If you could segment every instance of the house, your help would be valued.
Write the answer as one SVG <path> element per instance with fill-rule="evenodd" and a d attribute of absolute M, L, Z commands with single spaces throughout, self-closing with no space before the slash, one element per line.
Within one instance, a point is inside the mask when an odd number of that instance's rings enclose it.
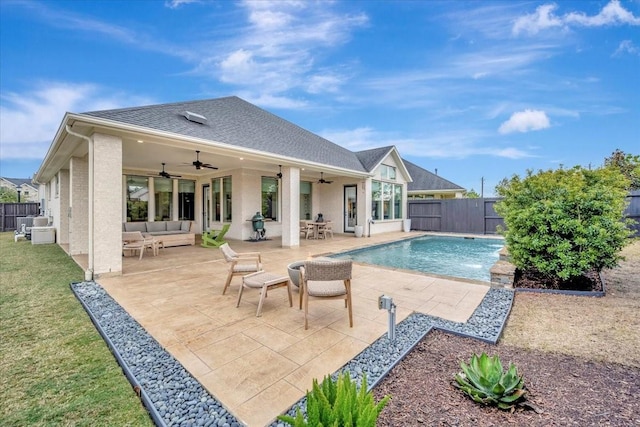
<path fill-rule="evenodd" d="M 466 191 L 464 188 L 445 179 L 421 167 L 403 159 L 404 164 L 414 181 L 408 183 L 408 199 L 440 199 L 463 198 Z"/>
<path fill-rule="evenodd" d="M 33 183 L 31 179 L 9 178 L 4 177 L 0 177 L 0 187 L 7 188 L 14 191 L 19 191 L 20 201 L 23 202 L 39 202 L 38 189 Z"/>
<path fill-rule="evenodd" d="M 245 240 L 253 235 L 251 218 L 259 211 L 266 219 L 265 227 L 268 237 L 281 239 L 282 247 L 298 247 L 300 242 L 299 220 L 316 218 L 318 213 L 333 221 L 334 233 L 350 233 L 372 220 L 371 234 L 401 230 L 406 213 L 407 191 L 412 178 L 397 149 L 392 146 L 358 152 L 350 151 L 237 97 L 231 97 L 81 113 L 66 113 L 34 180 L 40 185 L 40 192 L 57 232 L 58 244 L 67 246 L 71 255 L 88 254 L 88 275 L 122 274 L 121 232 L 124 222 L 177 220 L 192 220 L 196 233 L 230 224 L 226 237 Z"/>

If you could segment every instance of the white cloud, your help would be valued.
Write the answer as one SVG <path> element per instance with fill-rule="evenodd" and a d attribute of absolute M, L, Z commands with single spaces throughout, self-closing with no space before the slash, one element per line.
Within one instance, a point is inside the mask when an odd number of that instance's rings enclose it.
<path fill-rule="evenodd" d="M 307 91 L 312 94 L 325 93 L 335 93 L 339 92 L 340 88 L 344 82 L 345 78 L 346 77 L 330 72 L 326 74 L 321 74 L 311 75 L 308 79 Z"/>
<path fill-rule="evenodd" d="M 247 12 L 247 26 L 237 29 L 235 38 L 225 40 L 213 57 L 205 53 L 195 71 L 201 74 L 216 76 L 223 82 L 236 85 L 269 97 L 282 98 L 287 91 L 298 89 L 314 94 L 338 91 L 347 75 L 337 70 L 345 67 L 340 64 L 318 70 L 322 54 L 346 42 L 354 29 L 367 25 L 368 19 L 364 14 L 341 14 L 332 10 L 333 4 L 298 1 L 247 1 L 240 4 Z"/>
<path fill-rule="evenodd" d="M 571 12 L 561 16 L 555 15 L 554 11 L 559 7 L 555 4 L 546 4 L 537 7 L 534 13 L 523 16 L 516 19 L 512 28 L 512 34 L 517 35 L 524 33 L 534 35 L 541 31 L 551 28 L 560 28 L 564 29 L 573 26 L 597 27 L 611 25 L 640 25 L 640 18 L 636 17 L 622 6 L 618 0 L 612 0 L 606 5 L 605 5 L 597 15 L 589 16 L 582 12 Z"/>
<path fill-rule="evenodd" d="M 535 13 L 526 15 L 517 19 L 516 20 L 512 28 L 512 32 L 517 35 L 523 32 L 531 34 L 535 34 L 542 30 L 549 28 L 561 27 L 565 26 L 563 22 L 559 17 L 554 16 L 553 12 L 558 6 L 554 4 L 545 4 L 537 7 Z"/>
<path fill-rule="evenodd" d="M 501 124 L 498 130 L 499 134 L 507 134 L 515 132 L 526 132 L 544 129 L 550 127 L 550 123 L 549 119 L 544 111 L 527 109 L 523 111 L 514 113 L 511 116 L 508 120 Z"/>
<path fill-rule="evenodd" d="M 387 146 L 395 146 L 405 156 L 423 157 L 432 159 L 437 158 L 461 159 L 480 155 L 513 159 L 536 157 L 531 152 L 512 147 L 496 147 L 483 145 L 483 141 L 492 139 L 490 134 L 481 130 L 467 129 L 436 133 L 431 133 L 427 136 L 400 138 L 394 135 L 378 131 L 371 127 L 361 127 L 356 129 L 338 130 L 325 130 L 319 134 L 325 138 L 339 145 L 354 151 L 358 151 Z"/>
<path fill-rule="evenodd" d="M 611 0 L 597 15 L 589 16 L 581 12 L 573 12 L 566 15 L 565 20 L 568 23 L 574 23 L 585 26 L 625 25 L 623 24 L 636 25 L 640 25 L 640 18 L 634 17 L 632 13 L 623 8 L 618 0 Z"/>
<path fill-rule="evenodd" d="M 0 138 L 3 158 L 43 158 L 66 112 L 81 112 L 122 107 L 128 105 L 142 105 L 150 103 L 149 99 L 128 96 L 121 94 L 115 94 L 111 91 L 92 84 L 71 84 L 60 82 L 40 83 L 37 88 L 24 93 L 9 92 L 2 95 L 3 104 L 0 108 Z"/>
<path fill-rule="evenodd" d="M 623 40 L 619 45 L 615 52 L 613 54 L 614 57 L 621 56 L 625 54 L 640 55 L 640 48 L 634 45 L 634 43 L 630 40 Z"/>
<path fill-rule="evenodd" d="M 388 145 L 380 142 L 381 135 L 379 135 L 372 127 L 360 127 L 355 129 L 341 130 L 326 130 L 319 133 L 324 138 L 350 150 L 355 151 L 365 150 L 370 148 Z"/>
<path fill-rule="evenodd" d="M 516 148 L 510 147 L 505 148 L 497 149 L 490 149 L 486 154 L 492 154 L 498 157 L 513 159 L 519 159 L 523 158 L 534 157 L 534 156 L 527 152 Z"/>
<path fill-rule="evenodd" d="M 200 0 L 168 0 L 166 1 L 165 2 L 165 6 L 172 9 L 175 9 L 183 5 L 191 4 L 200 2 Z"/>

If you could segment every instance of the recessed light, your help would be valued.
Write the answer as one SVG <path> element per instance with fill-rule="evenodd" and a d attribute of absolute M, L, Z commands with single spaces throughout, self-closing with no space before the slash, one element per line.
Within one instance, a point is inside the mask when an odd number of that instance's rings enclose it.
<path fill-rule="evenodd" d="M 244 160 L 244 158 L 240 157 L 239 160 Z"/>
<path fill-rule="evenodd" d="M 142 143 L 145 141 L 141 140 L 137 140 L 138 143 Z"/>

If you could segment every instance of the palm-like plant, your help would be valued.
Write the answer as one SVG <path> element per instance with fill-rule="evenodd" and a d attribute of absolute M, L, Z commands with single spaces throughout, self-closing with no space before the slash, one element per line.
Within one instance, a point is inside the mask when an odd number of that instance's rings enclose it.
<path fill-rule="evenodd" d="M 367 390 L 366 376 L 363 377 L 362 385 L 358 390 L 348 371 L 340 374 L 336 380 L 326 375 L 320 385 L 314 378 L 312 390 L 307 393 L 307 420 L 302 414 L 299 407 L 296 412 L 296 417 L 285 415 L 278 416 L 279 420 L 284 421 L 295 427 L 315 426 L 334 427 L 375 427 L 378 416 L 391 397 L 387 395 L 377 403 L 374 400 L 373 393 Z"/>
<path fill-rule="evenodd" d="M 525 394 L 523 377 L 518 375 L 516 366 L 510 363 L 508 370 L 504 373 L 502 365 L 498 356 L 490 357 L 485 353 L 480 356 L 473 354 L 469 365 L 460 362 L 462 371 L 455 375 L 455 386 L 461 389 L 475 401 L 487 405 L 496 405 L 501 409 L 511 409 Z"/>

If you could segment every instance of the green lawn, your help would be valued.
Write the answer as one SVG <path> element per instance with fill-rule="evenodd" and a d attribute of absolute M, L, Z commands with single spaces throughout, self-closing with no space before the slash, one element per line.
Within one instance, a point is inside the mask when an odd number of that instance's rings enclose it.
<path fill-rule="evenodd" d="M 104 426 L 152 426 L 153 422 L 111 353 L 84 310 L 70 289 L 70 283 L 83 280 L 84 273 L 63 250 L 55 244 L 33 245 L 28 241 L 13 242 L 13 233 L 0 233 L 0 403 L 0 425 L 25 426 L 41 425 Z"/>

